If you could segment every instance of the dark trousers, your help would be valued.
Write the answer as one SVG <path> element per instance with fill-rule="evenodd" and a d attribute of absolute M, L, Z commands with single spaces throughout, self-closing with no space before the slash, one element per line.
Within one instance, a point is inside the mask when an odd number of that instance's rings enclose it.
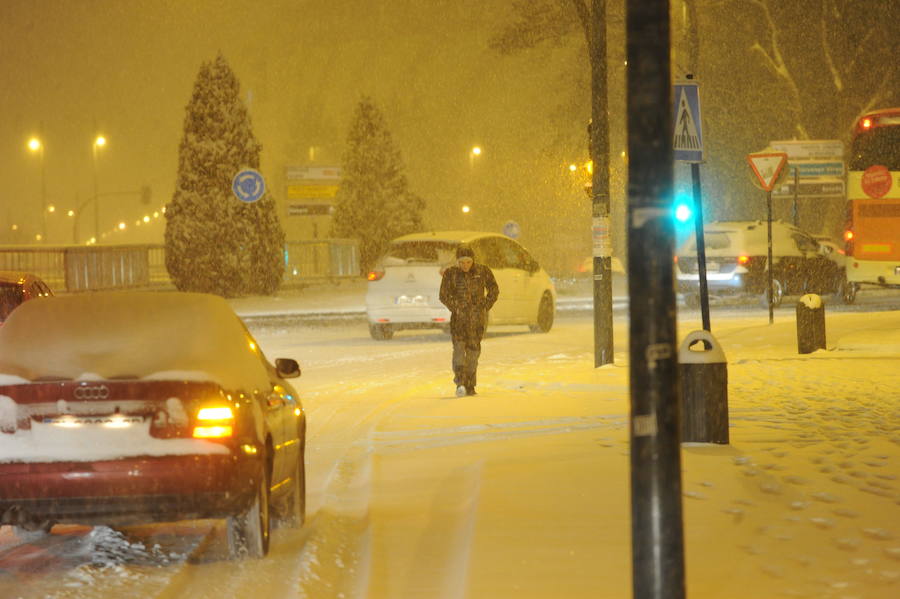
<path fill-rule="evenodd" d="M 483 309 L 474 308 L 453 314 L 451 321 L 451 332 L 453 347 L 452 367 L 454 374 L 454 383 L 471 389 L 475 387 L 478 362 L 481 351 L 481 343 L 484 333 L 487 316 Z"/>
<path fill-rule="evenodd" d="M 453 345 L 452 366 L 454 374 L 454 383 L 469 388 L 474 388 L 476 384 L 477 368 L 479 358 L 481 350 L 481 343 L 480 339 L 475 340 L 463 339 L 453 339 Z"/>

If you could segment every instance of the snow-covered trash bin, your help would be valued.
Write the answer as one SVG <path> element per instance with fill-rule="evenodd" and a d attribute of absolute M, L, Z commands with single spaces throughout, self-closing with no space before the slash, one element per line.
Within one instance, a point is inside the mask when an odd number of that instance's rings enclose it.
<path fill-rule="evenodd" d="M 719 343 L 709 331 L 697 330 L 688 334 L 679 348 L 679 367 L 681 383 L 682 407 L 682 442 L 700 442 L 729 444 L 729 429 L 727 390 L 727 363 L 724 351 Z"/>
<path fill-rule="evenodd" d="M 824 304 L 820 296 L 816 294 L 806 294 L 801 297 L 796 305 L 796 318 L 798 353 L 803 354 L 811 353 L 817 350 L 826 348 L 825 321 L 825 315 Z"/>

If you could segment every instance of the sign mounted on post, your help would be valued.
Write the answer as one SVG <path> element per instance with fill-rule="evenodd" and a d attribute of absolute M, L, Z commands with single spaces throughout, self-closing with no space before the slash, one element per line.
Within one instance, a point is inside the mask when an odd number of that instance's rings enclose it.
<path fill-rule="evenodd" d="M 762 189 L 768 192 L 771 192 L 787 162 L 787 154 L 783 152 L 763 152 L 765 153 L 748 154 L 747 160 Z"/>
<path fill-rule="evenodd" d="M 698 82 L 681 82 L 674 85 L 674 102 L 673 141 L 674 161 L 699 163 L 703 161 L 703 147 Z"/>
<path fill-rule="evenodd" d="M 236 174 L 232 183 L 232 189 L 235 196 L 243 202 L 250 203 L 256 202 L 262 197 L 265 192 L 265 186 L 263 177 L 259 172 L 253 169 L 245 169 Z"/>
<path fill-rule="evenodd" d="M 517 239 L 521 234 L 521 227 L 517 222 L 513 221 L 509 221 L 504 224 L 503 229 L 503 234 L 512 239 Z"/>

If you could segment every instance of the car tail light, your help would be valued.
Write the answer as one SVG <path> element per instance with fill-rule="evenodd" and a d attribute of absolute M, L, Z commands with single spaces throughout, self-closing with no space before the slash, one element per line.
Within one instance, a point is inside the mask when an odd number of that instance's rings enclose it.
<path fill-rule="evenodd" d="M 367 281 L 376 281 L 381 280 L 384 276 L 385 273 L 382 269 L 381 271 L 377 270 L 367 272 Z"/>
<path fill-rule="evenodd" d="M 750 257 L 745 255 L 739 255 L 737 259 L 737 263 L 742 266 L 746 266 L 750 261 Z"/>
<path fill-rule="evenodd" d="M 233 436 L 234 420 L 234 416 L 232 408 L 227 406 L 202 407 L 198 412 L 196 418 L 196 422 L 191 435 L 195 438 L 201 438 L 205 439 L 218 438 L 225 438 Z"/>
<path fill-rule="evenodd" d="M 674 263 L 678 264 L 678 257 L 676 254 L 673 258 Z"/>

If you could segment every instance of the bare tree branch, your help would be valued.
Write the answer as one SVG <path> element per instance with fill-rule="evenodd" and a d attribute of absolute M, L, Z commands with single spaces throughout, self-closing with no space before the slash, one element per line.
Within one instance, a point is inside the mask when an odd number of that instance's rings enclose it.
<path fill-rule="evenodd" d="M 827 7 L 823 7 L 823 10 L 820 22 L 820 27 L 821 45 L 826 63 L 827 63 L 835 87 L 838 92 L 843 92 L 844 88 L 843 80 L 840 72 L 837 68 L 835 64 L 830 43 L 827 38 L 828 29 L 827 25 L 828 21 L 827 16 Z M 832 3 L 832 10 L 836 9 Z"/>
<path fill-rule="evenodd" d="M 592 21 L 589 7 L 587 5 L 585 0 L 568 0 L 575 10 L 584 33 L 589 55 L 593 55 L 594 50 L 593 45 L 592 26 Z"/>
<path fill-rule="evenodd" d="M 769 35 L 769 42 L 771 46 L 771 53 L 765 51 L 759 43 L 754 44 L 751 48 L 763 54 L 768 66 L 776 76 L 782 79 L 790 90 L 793 101 L 793 106 L 797 119 L 796 128 L 801 139 L 810 139 L 806 128 L 802 122 L 802 105 L 800 91 L 792 74 L 785 63 L 779 43 L 777 26 L 772 16 L 767 0 L 750 0 L 750 3 L 759 7 L 765 19 Z"/>
<path fill-rule="evenodd" d="M 545 41 L 558 44 L 575 29 L 576 23 L 565 11 L 566 4 L 551 0 L 520 0 L 513 3 L 518 19 L 503 29 L 489 40 L 489 47 L 503 54 L 510 54 L 517 51 L 535 47 Z"/>

